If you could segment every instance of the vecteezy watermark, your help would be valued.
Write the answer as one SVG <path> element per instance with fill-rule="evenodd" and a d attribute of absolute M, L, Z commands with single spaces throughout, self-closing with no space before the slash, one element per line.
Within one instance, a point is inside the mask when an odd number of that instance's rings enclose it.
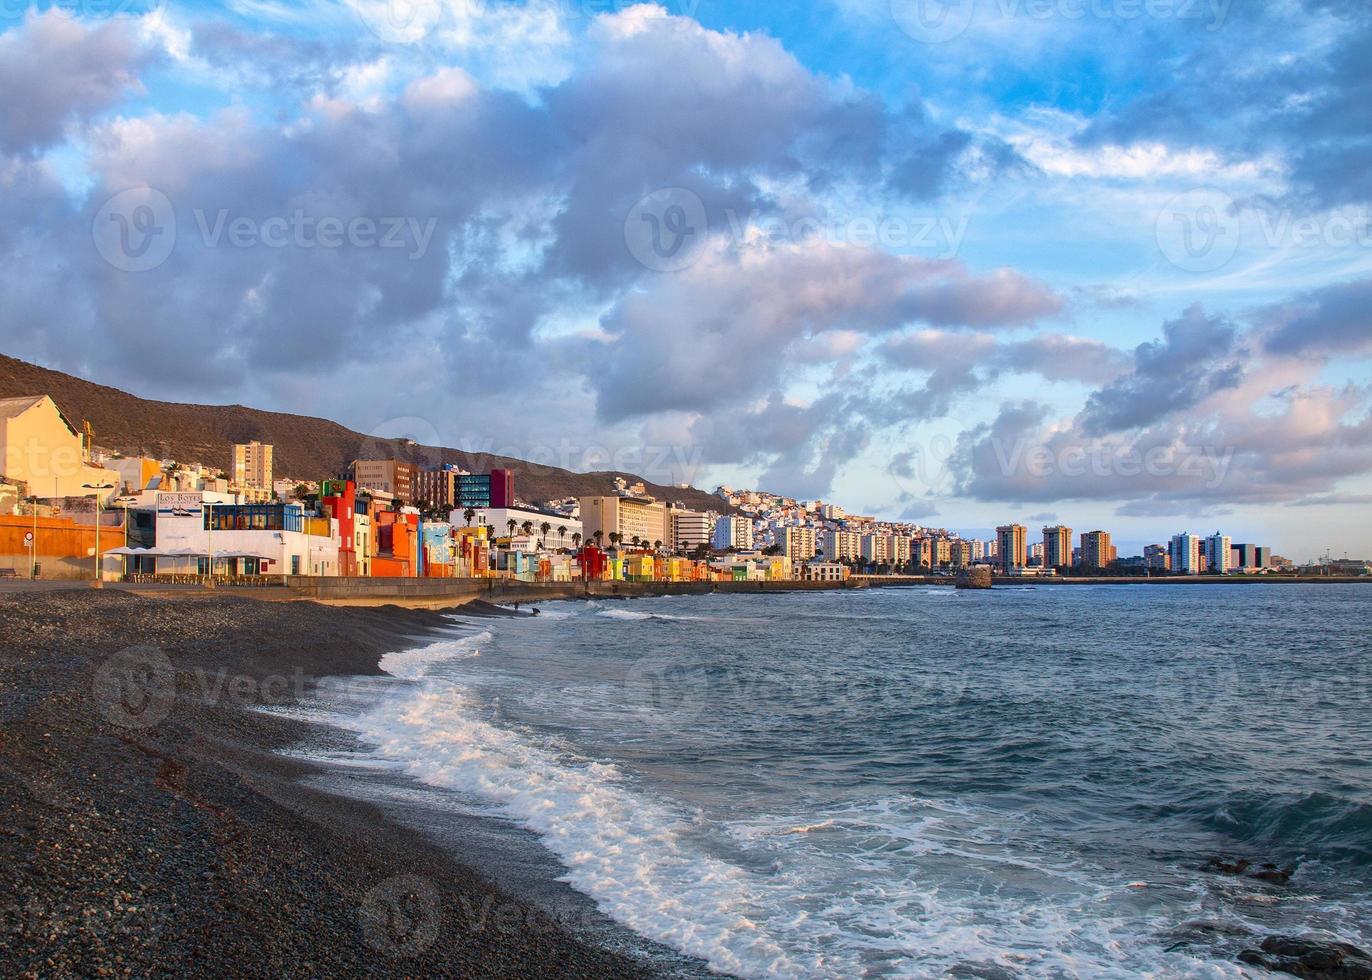
<path fill-rule="evenodd" d="M 164 651 L 152 646 L 136 646 L 123 649 L 107 658 L 94 673 L 93 692 L 100 712 L 107 721 L 121 728 L 144 729 L 156 726 L 170 714 L 178 695 L 178 674 Z M 241 706 L 281 705 L 298 700 L 307 694 L 307 680 L 302 668 L 297 666 L 291 674 L 273 674 L 259 677 L 232 673 L 222 668 L 211 671 L 200 667 L 184 672 L 188 683 L 182 692 L 186 697 L 208 705 L 231 704 Z"/>
<path fill-rule="evenodd" d="M 892 18 L 901 30 L 915 40 L 927 44 L 947 43 L 960 36 L 970 27 L 978 12 L 988 19 L 1008 20 L 1013 18 L 1036 21 L 1133 21 L 1143 19 L 1197 23 L 1210 33 L 1219 30 L 1227 20 L 1233 0 L 889 0 Z"/>
<path fill-rule="evenodd" d="M 769 214 L 755 209 L 745 214 L 731 208 L 724 211 L 725 225 L 711 229 L 704 201 L 694 192 L 677 186 L 654 191 L 636 202 L 624 222 L 624 238 L 630 254 L 648 270 L 677 273 L 691 267 L 700 257 L 702 244 L 712 231 L 725 234 L 733 245 L 762 241 L 773 247 L 848 246 L 893 249 L 921 253 L 932 258 L 953 258 L 960 250 L 971 222 L 967 215 L 933 214 L 924 215 L 844 213 Z"/>
<path fill-rule="evenodd" d="M 176 244 L 177 232 L 176 212 L 169 198 L 157 189 L 149 187 L 129 188 L 110 197 L 97 212 L 92 222 L 92 238 L 97 251 L 105 261 L 115 268 L 127 272 L 143 272 L 157 268 L 170 256 Z"/>
<path fill-rule="evenodd" d="M 694 191 L 679 187 L 670 187 L 654 191 L 641 199 L 631 208 L 624 222 L 624 238 L 630 254 L 647 269 L 662 272 L 677 272 L 687 268 L 698 259 L 700 246 L 708 234 L 708 218 L 704 202 Z"/>
<path fill-rule="evenodd" d="M 903 713 L 916 704 L 929 707 L 952 706 L 964 697 L 968 679 L 957 671 L 932 669 L 893 680 L 884 670 L 793 664 L 782 670 L 736 663 L 699 663 L 684 655 L 663 654 L 643 657 L 631 664 L 624 677 L 625 703 L 645 716 L 654 717 L 673 727 L 696 721 L 712 707 L 724 705 L 747 714 L 754 724 L 783 727 L 801 704 L 808 721 L 834 725 L 884 712 Z"/>
<path fill-rule="evenodd" d="M 212 211 L 197 208 L 192 211 L 194 239 L 204 248 L 320 249 L 325 250 L 358 249 L 402 250 L 406 258 L 416 262 L 427 254 L 438 222 L 435 217 L 314 215 L 298 207 L 289 214 L 263 217 L 235 214 L 225 207 Z M 124 190 L 105 200 L 92 222 L 92 238 L 97 252 L 114 268 L 128 272 L 144 272 L 158 268 L 173 254 L 178 242 L 177 211 L 169 198 L 156 188 L 143 187 Z"/>
<path fill-rule="evenodd" d="M 997 466 L 1002 476 L 1022 475 L 1041 480 L 1056 476 L 1077 479 L 1109 477 L 1171 479 L 1202 484 L 1210 491 L 1219 488 L 1227 477 L 1235 451 L 1232 447 L 1176 445 L 1158 446 L 1143 450 L 1133 446 L 1115 446 L 1095 444 L 1076 444 L 1054 447 L 1021 439 L 1008 443 L 994 436 L 990 441 Z"/>
<path fill-rule="evenodd" d="M 410 958 L 419 955 L 432 946 L 439 934 L 442 918 L 442 908 L 438 891 L 433 882 L 423 876 L 401 875 L 389 879 L 369 889 L 357 910 L 359 924 L 364 942 L 371 948 L 393 958 Z"/>
<path fill-rule="evenodd" d="M 863 215 L 831 216 L 808 215 L 796 216 L 766 215 L 755 211 L 743 217 L 731 208 L 725 211 L 730 233 L 735 241 L 743 241 L 757 234 L 774 246 L 793 245 L 805 246 L 826 245 L 894 249 L 919 252 L 934 258 L 952 258 L 958 254 L 966 235 L 970 219 L 965 215 Z"/>
<path fill-rule="evenodd" d="M 108 722 L 121 728 L 142 729 L 156 726 L 169 715 L 176 698 L 176 672 L 165 652 L 153 646 L 133 646 L 119 651 L 105 660 L 95 671 L 93 691 L 99 711 Z"/>
<path fill-rule="evenodd" d="M 1288 209 L 1254 206 L 1244 210 L 1232 196 L 1215 188 L 1199 188 L 1174 196 L 1160 211 L 1155 222 L 1155 236 L 1160 252 L 1173 265 L 1186 272 L 1212 272 L 1227 266 L 1242 245 L 1272 250 L 1283 249 L 1323 248 L 1333 250 L 1353 248 L 1372 248 L 1372 211 L 1365 207 L 1350 207 L 1319 214 L 1300 214 Z"/>
<path fill-rule="evenodd" d="M 203 244 L 210 248 L 226 245 L 233 248 L 368 249 L 404 249 L 408 259 L 419 260 L 427 253 L 437 222 L 436 218 L 421 219 L 411 216 L 355 217 L 314 216 L 298 208 L 288 216 L 273 216 L 262 219 L 242 215 L 232 216 L 228 209 L 220 209 L 213 214 L 197 208 L 192 213 Z"/>

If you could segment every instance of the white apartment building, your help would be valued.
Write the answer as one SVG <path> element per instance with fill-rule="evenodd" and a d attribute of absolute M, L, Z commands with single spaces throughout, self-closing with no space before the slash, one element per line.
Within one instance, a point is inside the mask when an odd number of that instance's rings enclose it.
<path fill-rule="evenodd" d="M 676 552 L 688 553 L 703 545 L 710 545 L 714 527 L 714 519 L 710 514 L 673 507 L 669 512 L 672 525 L 671 549 Z"/>
<path fill-rule="evenodd" d="M 899 533 L 891 538 L 891 560 L 893 564 L 902 567 L 909 565 L 912 555 L 912 539 L 908 536 Z"/>
<path fill-rule="evenodd" d="M 470 526 L 465 519 L 466 508 L 456 508 L 449 513 L 449 522 L 454 528 L 487 526 L 491 529 L 490 534 L 492 538 L 510 536 L 509 521 L 515 520 L 515 534 L 521 534 L 523 526 L 526 522 L 532 525 L 532 539 L 544 544 L 542 526 L 547 523 L 549 527 L 546 538 L 546 547 L 550 549 L 573 548 L 575 543 L 573 539 L 574 535 L 584 534 L 583 525 L 580 520 L 560 515 L 523 508 L 473 508 L 474 513 Z"/>
<path fill-rule="evenodd" d="M 753 528 L 751 520 L 736 516 L 723 516 L 715 523 L 712 545 L 716 550 L 726 550 L 730 548 L 749 551 L 753 546 Z"/>
<path fill-rule="evenodd" d="M 1174 573 L 1193 574 L 1198 574 L 1200 570 L 1201 548 L 1201 538 L 1188 532 L 1172 536 L 1169 545 L 1170 568 Z"/>
<path fill-rule="evenodd" d="M 1232 541 L 1230 536 L 1218 532 L 1205 539 L 1204 547 L 1209 571 L 1221 573 L 1227 573 L 1234 568 L 1232 553 Z"/>

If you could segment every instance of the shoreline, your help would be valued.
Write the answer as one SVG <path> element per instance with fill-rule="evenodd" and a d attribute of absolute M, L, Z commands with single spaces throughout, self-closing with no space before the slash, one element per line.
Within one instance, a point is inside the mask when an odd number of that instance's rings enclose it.
<path fill-rule="evenodd" d="M 653 972 L 645 957 L 612 949 L 504 886 L 491 861 L 465 862 L 460 830 L 443 844 L 379 804 L 324 789 L 328 767 L 278 753 L 310 739 L 320 726 L 252 707 L 301 703 L 322 677 L 379 678 L 381 656 L 451 635 L 452 623 L 436 611 L 334 608 L 307 602 L 264 603 L 227 590 L 141 596 L 110 588 L 0 594 L 0 859 L 11 873 L 0 887 L 0 971 L 7 975 L 322 974 L 640 977 Z"/>

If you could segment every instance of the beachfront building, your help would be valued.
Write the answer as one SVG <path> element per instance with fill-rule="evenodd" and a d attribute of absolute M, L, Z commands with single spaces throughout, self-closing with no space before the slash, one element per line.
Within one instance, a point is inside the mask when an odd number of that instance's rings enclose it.
<path fill-rule="evenodd" d="M 1116 554 L 1109 532 L 1097 530 L 1096 531 L 1084 532 L 1081 536 L 1080 564 L 1088 568 L 1106 568 L 1115 562 Z"/>
<path fill-rule="evenodd" d="M 527 550 L 575 548 L 576 542 L 584 539 L 585 532 L 582 520 L 551 512 L 532 508 L 492 507 L 455 509 L 449 513 L 449 523 L 455 527 L 489 527 L 491 539 L 499 538 L 522 537 L 528 539 Z M 469 510 L 473 513 L 469 523 L 466 516 Z"/>
<path fill-rule="evenodd" d="M 860 555 L 861 547 L 861 535 L 855 532 L 840 528 L 827 530 L 821 535 L 821 545 L 825 557 L 833 561 L 839 561 L 855 559 Z"/>
<path fill-rule="evenodd" d="M 727 515 L 719 518 L 715 524 L 712 545 L 716 550 L 727 550 L 731 549 L 746 550 L 753 548 L 753 528 L 751 520 L 740 516 Z"/>
<path fill-rule="evenodd" d="M 1172 537 L 1169 543 L 1169 564 L 1173 574 L 1199 574 L 1202 569 L 1203 553 L 1199 536 L 1184 532 Z"/>
<path fill-rule="evenodd" d="M 890 537 L 885 534 L 872 533 L 863 535 L 861 541 L 861 557 L 864 562 L 871 564 L 889 564 L 891 560 L 891 544 Z"/>
<path fill-rule="evenodd" d="M 917 567 L 933 569 L 945 567 L 952 562 L 952 549 L 950 539 L 939 535 L 926 535 L 915 539 L 912 557 L 913 562 Z"/>
<path fill-rule="evenodd" d="M 997 527 L 997 563 L 1004 574 L 1011 574 L 1027 566 L 1026 527 L 1018 524 L 1011 524 Z"/>
<path fill-rule="evenodd" d="M 1205 539 L 1204 550 L 1208 569 L 1219 574 L 1226 574 L 1233 568 L 1231 551 L 1232 543 L 1231 538 L 1218 532 Z"/>
<path fill-rule="evenodd" d="M 783 554 L 790 558 L 792 562 L 798 565 L 809 560 L 815 556 L 817 549 L 817 538 L 815 529 L 811 527 L 787 526 L 780 529 L 777 535 L 777 544 Z"/>
<path fill-rule="evenodd" d="M 156 574 L 173 573 L 209 575 L 212 566 L 214 575 L 302 575 L 333 576 L 339 574 L 339 544 L 338 521 L 333 517 L 308 515 L 299 504 L 240 504 L 225 495 L 206 493 L 158 493 L 156 497 L 155 547 L 148 554 L 132 556 L 153 560 Z"/>
<path fill-rule="evenodd" d="M 950 564 L 956 568 L 964 568 L 970 566 L 973 561 L 973 556 L 972 542 L 960 539 L 953 539 L 949 542 L 950 556 Z"/>
<path fill-rule="evenodd" d="M 46 499 L 60 499 L 98 496 L 107 501 L 120 490 L 120 473 L 91 463 L 89 442 L 84 433 L 77 430 L 48 395 L 31 395 L 0 399 L 0 476 L 13 485 L 23 485 L 25 495 Z"/>
<path fill-rule="evenodd" d="M 904 534 L 896 534 L 891 537 L 891 561 L 894 567 L 902 570 L 907 569 L 911 562 L 912 554 L 912 538 Z"/>
<path fill-rule="evenodd" d="M 1058 525 L 1043 528 L 1043 550 L 1042 563 L 1045 568 L 1069 568 L 1073 563 L 1072 537 L 1074 531 L 1069 527 Z"/>
<path fill-rule="evenodd" d="M 812 561 L 803 565 L 801 572 L 802 579 L 808 581 L 839 582 L 845 581 L 849 577 L 850 571 L 846 565 L 836 561 Z"/>
<path fill-rule="evenodd" d="M 672 532 L 670 547 L 672 551 L 679 553 L 688 553 L 710 545 L 715 522 L 711 514 L 693 511 L 678 507 L 669 508 Z"/>
<path fill-rule="evenodd" d="M 1146 545 L 1143 552 L 1144 564 L 1150 570 L 1158 570 L 1165 571 L 1170 569 L 1170 559 L 1168 546 L 1159 544 Z"/>
<path fill-rule="evenodd" d="M 584 540 L 606 546 L 617 540 L 621 546 L 637 541 L 652 548 L 656 542 L 668 543 L 671 539 L 671 526 L 666 506 L 652 497 L 612 495 L 580 498 L 580 509 Z M 616 539 L 611 538 L 612 534 L 618 535 Z"/>

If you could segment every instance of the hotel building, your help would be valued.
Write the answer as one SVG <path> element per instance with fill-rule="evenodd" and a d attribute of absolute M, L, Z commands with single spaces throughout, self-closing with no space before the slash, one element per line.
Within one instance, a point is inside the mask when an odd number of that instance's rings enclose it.
<path fill-rule="evenodd" d="M 1072 528 L 1064 526 L 1052 526 L 1043 528 L 1043 567 L 1048 568 L 1066 568 L 1072 566 Z"/>
<path fill-rule="evenodd" d="M 1090 568 L 1105 568 L 1114 563 L 1115 555 L 1110 532 L 1098 531 L 1084 532 L 1081 536 L 1081 565 Z"/>
<path fill-rule="evenodd" d="M 1012 524 L 997 527 L 997 550 L 998 564 L 1005 575 L 1025 567 L 1027 562 L 1027 550 L 1026 543 L 1027 529 L 1024 525 Z"/>

